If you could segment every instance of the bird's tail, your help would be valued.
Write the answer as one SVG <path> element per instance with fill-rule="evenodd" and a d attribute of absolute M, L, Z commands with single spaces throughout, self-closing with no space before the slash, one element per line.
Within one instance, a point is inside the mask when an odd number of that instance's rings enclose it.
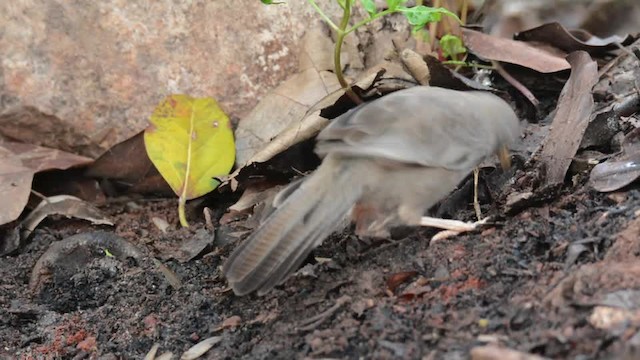
<path fill-rule="evenodd" d="M 233 252 L 225 264 L 223 270 L 236 295 L 243 295 L 256 290 L 262 295 L 285 280 L 289 274 L 299 266 L 313 249 L 332 233 L 347 214 L 362 193 L 364 185 L 363 177 L 358 177 L 358 169 L 364 164 L 336 159 L 329 155 L 315 172 L 303 180 L 292 184 L 280 192 L 274 202 L 274 208 L 257 229 L 244 243 Z"/>

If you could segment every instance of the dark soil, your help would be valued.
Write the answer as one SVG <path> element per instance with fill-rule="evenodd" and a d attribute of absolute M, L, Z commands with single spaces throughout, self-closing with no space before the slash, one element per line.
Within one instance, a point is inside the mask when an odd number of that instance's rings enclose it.
<path fill-rule="evenodd" d="M 414 230 L 399 240 L 364 244 L 349 233 L 335 235 L 313 254 L 332 261 L 310 263 L 278 289 L 263 297 L 249 296 L 239 298 L 227 289 L 219 268 L 234 244 L 216 246 L 194 259 L 183 263 L 173 260 L 162 261 L 181 281 L 177 288 L 150 258 L 112 257 L 94 249 L 77 258 L 54 263 L 36 288 L 28 288 L 33 266 L 50 244 L 73 235 L 97 230 L 83 222 L 60 219 L 43 224 L 19 255 L 2 258 L 0 265 L 0 340 L 5 357 L 56 359 L 85 358 L 142 358 L 157 343 L 161 352 L 171 351 L 177 356 L 202 339 L 217 335 L 222 340 L 202 357 L 212 359 L 370 358 L 375 359 L 467 359 L 473 347 L 488 343 L 499 343 L 514 349 L 560 359 L 631 358 L 638 341 L 636 320 L 614 330 L 595 327 L 592 317 L 596 305 L 612 293 L 640 286 L 637 270 L 640 194 L 638 189 L 606 195 L 578 186 L 561 193 L 554 202 L 504 217 L 502 222 L 483 231 L 442 240 L 430 245 L 431 230 Z M 152 256 L 170 253 L 171 246 L 193 237 L 196 230 L 171 230 L 165 235 L 149 220 L 155 216 L 175 221 L 175 201 L 132 201 L 123 205 L 111 204 L 104 209 L 117 221 L 114 229 L 105 228 Z M 574 247 L 577 241 L 583 242 L 577 253 Z"/>

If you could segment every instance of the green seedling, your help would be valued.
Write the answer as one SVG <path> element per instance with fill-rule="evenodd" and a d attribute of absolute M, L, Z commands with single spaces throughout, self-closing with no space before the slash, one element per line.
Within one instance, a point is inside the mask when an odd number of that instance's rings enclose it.
<path fill-rule="evenodd" d="M 439 40 L 440 50 L 441 48 L 443 57 L 454 60 L 458 59 L 458 55 L 464 55 L 467 51 L 466 47 L 463 44 L 462 40 L 457 36 L 449 34 L 446 34 Z"/>
<path fill-rule="evenodd" d="M 336 42 L 334 50 L 334 68 L 336 76 L 340 84 L 350 98 L 356 103 L 362 103 L 362 101 L 353 91 L 350 86 L 346 81 L 342 72 L 342 67 L 340 61 L 340 56 L 341 50 L 345 37 L 357 29 L 385 16 L 395 13 L 402 13 L 412 27 L 414 32 L 421 30 L 428 24 L 440 21 L 443 15 L 450 16 L 460 21 L 457 15 L 446 9 L 441 7 L 436 8 L 420 5 L 409 7 L 403 5 L 409 0 L 386 0 L 387 5 L 387 9 L 382 11 L 377 11 L 374 0 L 360 0 L 360 3 L 369 15 L 369 17 L 354 24 L 349 26 L 352 10 L 354 5 L 354 0 L 336 0 L 343 10 L 342 18 L 339 24 L 334 23 L 317 4 L 315 0 L 307 0 L 323 20 L 332 30 L 336 32 Z M 260 0 L 266 4 L 276 3 L 272 0 Z"/>

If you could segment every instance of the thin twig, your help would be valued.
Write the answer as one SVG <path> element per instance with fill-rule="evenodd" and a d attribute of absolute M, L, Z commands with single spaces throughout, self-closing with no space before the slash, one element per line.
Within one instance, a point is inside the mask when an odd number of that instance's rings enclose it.
<path fill-rule="evenodd" d="M 539 100 L 532 94 L 530 90 L 516 79 L 509 74 L 497 61 L 491 61 L 492 64 L 496 71 L 508 82 L 521 93 L 537 108 L 539 104 Z"/>
<path fill-rule="evenodd" d="M 308 331 L 313 330 L 316 328 L 329 318 L 338 310 L 344 305 L 348 303 L 352 300 L 350 296 L 345 295 L 337 299 L 335 304 L 325 311 L 321 313 L 310 318 L 306 319 L 301 322 L 302 326 L 297 329 L 300 331 Z"/>

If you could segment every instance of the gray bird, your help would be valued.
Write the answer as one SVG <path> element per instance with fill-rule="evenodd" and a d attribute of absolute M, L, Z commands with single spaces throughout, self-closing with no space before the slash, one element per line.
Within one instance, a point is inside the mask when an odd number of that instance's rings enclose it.
<path fill-rule="evenodd" d="M 236 295 L 243 295 L 254 291 L 264 294 L 283 281 L 298 268 L 311 251 L 335 230 L 350 213 L 356 224 L 356 233 L 361 236 L 387 236 L 389 228 L 400 225 L 418 226 L 425 211 L 447 195 L 486 157 L 501 150 L 517 139 L 520 132 L 518 119 L 508 104 L 495 95 L 485 92 L 464 92 L 428 86 L 417 86 L 412 88 L 398 91 L 357 107 L 333 120 L 317 137 L 316 153 L 323 158 L 322 164 L 310 175 L 292 183 L 277 194 L 256 231 L 233 252 L 223 267 L 223 271 Z"/>

